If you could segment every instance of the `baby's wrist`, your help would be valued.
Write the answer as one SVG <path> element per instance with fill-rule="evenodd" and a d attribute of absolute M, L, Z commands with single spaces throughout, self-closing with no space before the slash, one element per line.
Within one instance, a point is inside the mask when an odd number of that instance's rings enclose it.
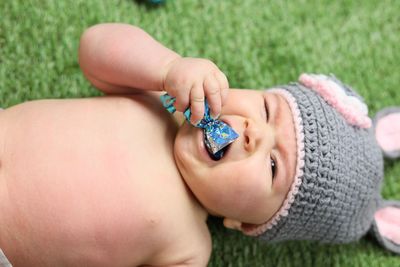
<path fill-rule="evenodd" d="M 166 91 L 166 82 L 168 75 L 169 72 L 173 65 L 175 65 L 177 61 L 178 61 L 183 58 L 182 57 L 178 55 L 177 55 L 173 57 L 164 65 L 161 72 L 162 74 L 161 88 L 160 86 L 159 91 Z"/>

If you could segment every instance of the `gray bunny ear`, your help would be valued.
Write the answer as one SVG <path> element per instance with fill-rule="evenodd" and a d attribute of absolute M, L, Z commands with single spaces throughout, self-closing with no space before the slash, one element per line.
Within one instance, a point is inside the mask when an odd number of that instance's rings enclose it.
<path fill-rule="evenodd" d="M 382 110 L 377 113 L 373 121 L 376 139 L 385 157 L 392 158 L 392 159 L 400 157 L 400 107 L 390 107 Z"/>
<path fill-rule="evenodd" d="M 390 251 L 400 255 L 400 201 L 389 201 L 383 200 L 379 208 L 375 213 L 373 223 L 371 227 L 370 232 L 376 239 L 381 246 Z"/>
<path fill-rule="evenodd" d="M 316 92 L 346 120 L 348 124 L 364 129 L 372 127 L 371 119 L 368 116 L 368 108 L 360 96 L 350 87 L 346 85 L 332 75 L 328 76 L 321 74 L 312 74 L 302 73 L 299 78 L 299 82 L 306 87 Z"/>

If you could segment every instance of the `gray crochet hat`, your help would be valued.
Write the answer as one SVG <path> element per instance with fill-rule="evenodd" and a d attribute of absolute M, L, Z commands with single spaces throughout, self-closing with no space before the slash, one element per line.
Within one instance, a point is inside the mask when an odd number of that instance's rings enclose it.
<path fill-rule="evenodd" d="M 383 159 L 381 149 L 376 141 L 373 128 L 366 107 L 361 98 L 350 88 L 332 76 L 304 74 L 299 78 L 300 82 L 278 87 L 280 89 L 272 89 L 286 99 L 292 111 L 297 137 L 297 168 L 293 183 L 286 199 L 279 211 L 267 222 L 261 225 L 244 225 L 242 230 L 245 234 L 257 236 L 266 241 L 303 240 L 313 240 L 332 243 L 344 243 L 357 240 L 371 230 L 383 246 L 396 253 L 400 253 L 399 232 L 393 238 L 393 230 L 398 232 L 400 226 L 386 230 L 387 222 L 377 223 L 377 217 L 386 219 L 391 216 L 400 216 L 400 202 L 390 202 L 391 209 L 382 209 L 382 214 L 378 214 L 379 209 L 389 206 L 381 197 L 380 190 L 383 177 Z"/>

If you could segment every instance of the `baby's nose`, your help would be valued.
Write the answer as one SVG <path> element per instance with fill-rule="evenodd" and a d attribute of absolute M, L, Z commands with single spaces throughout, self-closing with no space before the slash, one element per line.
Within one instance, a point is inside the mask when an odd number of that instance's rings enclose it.
<path fill-rule="evenodd" d="M 273 137 L 274 133 L 273 134 L 273 129 L 265 124 L 257 123 L 254 121 L 250 119 L 246 119 L 244 122 L 244 130 L 243 134 L 244 142 L 244 146 L 245 150 L 251 153 L 255 151 L 263 142 L 264 140 L 268 140 Z"/>

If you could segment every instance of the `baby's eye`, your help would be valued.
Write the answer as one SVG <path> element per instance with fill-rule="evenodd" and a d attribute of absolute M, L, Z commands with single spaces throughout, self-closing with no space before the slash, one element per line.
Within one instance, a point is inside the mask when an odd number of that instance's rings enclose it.
<path fill-rule="evenodd" d="M 276 164 L 275 160 L 271 157 L 270 159 L 270 163 L 272 176 L 272 180 L 276 179 L 275 178 L 276 172 Z"/>
<path fill-rule="evenodd" d="M 269 120 L 269 114 L 270 116 L 269 112 L 269 108 L 266 100 L 263 102 L 265 103 L 265 107 L 266 121 L 267 123 Z"/>

